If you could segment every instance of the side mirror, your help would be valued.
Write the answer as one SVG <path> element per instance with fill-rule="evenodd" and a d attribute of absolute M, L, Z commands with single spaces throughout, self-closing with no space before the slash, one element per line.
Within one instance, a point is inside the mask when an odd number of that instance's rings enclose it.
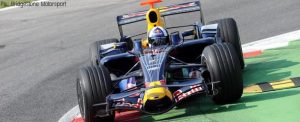
<path fill-rule="evenodd" d="M 135 39 L 133 42 L 133 51 L 135 52 L 142 53 L 143 51 L 143 49 L 141 39 Z"/>
<path fill-rule="evenodd" d="M 195 35 L 194 30 L 187 30 L 183 32 L 182 35 L 183 37 Z"/>
<path fill-rule="evenodd" d="M 178 32 L 180 31 L 176 31 L 176 32 L 171 33 L 170 38 L 171 36 L 171 44 L 173 45 L 177 45 L 183 42 L 184 41 L 183 38 L 182 38 L 180 33 Z"/>
<path fill-rule="evenodd" d="M 131 38 L 132 37 L 129 37 L 125 36 L 121 38 L 120 41 L 121 42 L 126 42 L 127 48 L 128 50 L 132 50 L 133 48 L 133 42 Z"/>

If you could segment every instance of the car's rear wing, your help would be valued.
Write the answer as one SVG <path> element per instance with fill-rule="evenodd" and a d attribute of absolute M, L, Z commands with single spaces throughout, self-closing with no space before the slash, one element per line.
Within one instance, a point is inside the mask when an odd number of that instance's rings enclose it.
<path fill-rule="evenodd" d="M 195 2 L 190 2 L 174 5 L 161 7 L 159 8 L 162 17 L 179 14 L 186 13 L 194 12 L 196 11 L 200 11 L 200 20 L 203 24 L 204 22 L 204 20 L 201 9 L 200 1 L 193 1 Z M 145 14 L 146 16 L 147 11 L 138 11 L 140 12 L 136 12 L 128 14 L 117 16 L 117 24 L 118 24 L 121 36 L 122 38 L 123 34 L 121 26 L 124 25 L 137 22 L 146 20 Z"/>
<path fill-rule="evenodd" d="M 194 1 L 196 2 L 191 2 L 174 5 L 162 7 L 159 8 L 162 17 L 172 15 L 184 13 L 195 12 L 195 11 L 199 11 L 201 10 L 200 6 L 200 2 L 198 1 Z M 124 25 L 140 21 L 146 20 L 145 14 L 146 16 L 147 11 L 140 11 L 138 12 L 133 13 L 117 16 L 117 21 L 118 25 Z"/>

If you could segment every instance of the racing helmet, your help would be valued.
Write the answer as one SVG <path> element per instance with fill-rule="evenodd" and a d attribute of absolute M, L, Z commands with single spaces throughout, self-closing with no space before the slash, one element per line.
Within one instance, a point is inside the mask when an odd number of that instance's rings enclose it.
<path fill-rule="evenodd" d="M 159 26 L 157 26 L 153 28 L 149 31 L 148 40 L 149 44 L 154 45 L 152 46 L 165 45 L 169 43 L 169 36 L 167 30 Z"/>

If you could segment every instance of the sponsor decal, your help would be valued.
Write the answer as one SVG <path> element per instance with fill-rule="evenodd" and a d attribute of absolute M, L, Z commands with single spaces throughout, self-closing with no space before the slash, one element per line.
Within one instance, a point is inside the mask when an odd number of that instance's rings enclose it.
<path fill-rule="evenodd" d="M 157 27 L 154 31 L 155 34 L 163 34 L 162 30 L 158 28 Z"/>
<path fill-rule="evenodd" d="M 175 98 L 175 102 L 178 102 L 185 98 L 189 97 L 189 96 L 193 95 L 193 94 L 203 90 L 201 86 L 199 85 L 192 85 L 194 86 L 190 86 L 190 90 L 188 91 L 183 93 L 182 90 L 178 90 L 173 93 L 173 94 Z"/>
<path fill-rule="evenodd" d="M 142 12 L 133 13 L 129 14 L 123 15 L 121 19 L 126 19 L 135 17 L 139 16 L 143 16 L 148 12 L 144 11 Z"/>
<path fill-rule="evenodd" d="M 198 5 L 194 2 L 192 2 L 190 3 L 184 4 L 171 6 L 167 6 L 158 8 L 160 12 L 165 12 L 179 9 L 191 7 L 196 6 Z M 147 11 L 142 11 L 140 12 L 132 13 L 124 15 L 123 15 L 121 19 L 126 19 L 135 17 L 142 16 L 146 15 Z"/>
<path fill-rule="evenodd" d="M 153 49 L 151 50 L 145 50 L 143 51 L 145 55 L 146 54 L 158 54 L 164 52 L 164 50 L 162 49 Z"/>
<path fill-rule="evenodd" d="M 190 7 L 196 6 L 196 3 L 193 2 L 191 3 L 181 5 L 177 5 L 168 7 L 163 7 L 159 8 L 160 12 L 164 12 L 178 9 Z"/>
<path fill-rule="evenodd" d="M 116 107 L 124 107 L 133 108 L 140 109 L 142 106 L 142 101 L 139 97 L 136 102 L 137 103 L 132 103 L 128 101 L 126 101 L 123 97 L 122 99 L 115 101 L 117 102 Z"/>

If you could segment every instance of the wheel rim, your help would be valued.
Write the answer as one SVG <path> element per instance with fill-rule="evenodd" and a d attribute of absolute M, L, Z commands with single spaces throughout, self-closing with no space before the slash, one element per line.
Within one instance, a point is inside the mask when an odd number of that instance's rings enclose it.
<path fill-rule="evenodd" d="M 209 74 L 208 74 L 209 76 L 208 75 L 208 79 L 204 80 L 208 82 L 207 83 L 211 82 L 212 81 L 211 78 L 212 78 L 211 73 L 209 70 L 209 66 L 207 64 L 207 59 L 203 54 L 201 57 L 201 64 L 206 66 L 207 70 Z"/>

